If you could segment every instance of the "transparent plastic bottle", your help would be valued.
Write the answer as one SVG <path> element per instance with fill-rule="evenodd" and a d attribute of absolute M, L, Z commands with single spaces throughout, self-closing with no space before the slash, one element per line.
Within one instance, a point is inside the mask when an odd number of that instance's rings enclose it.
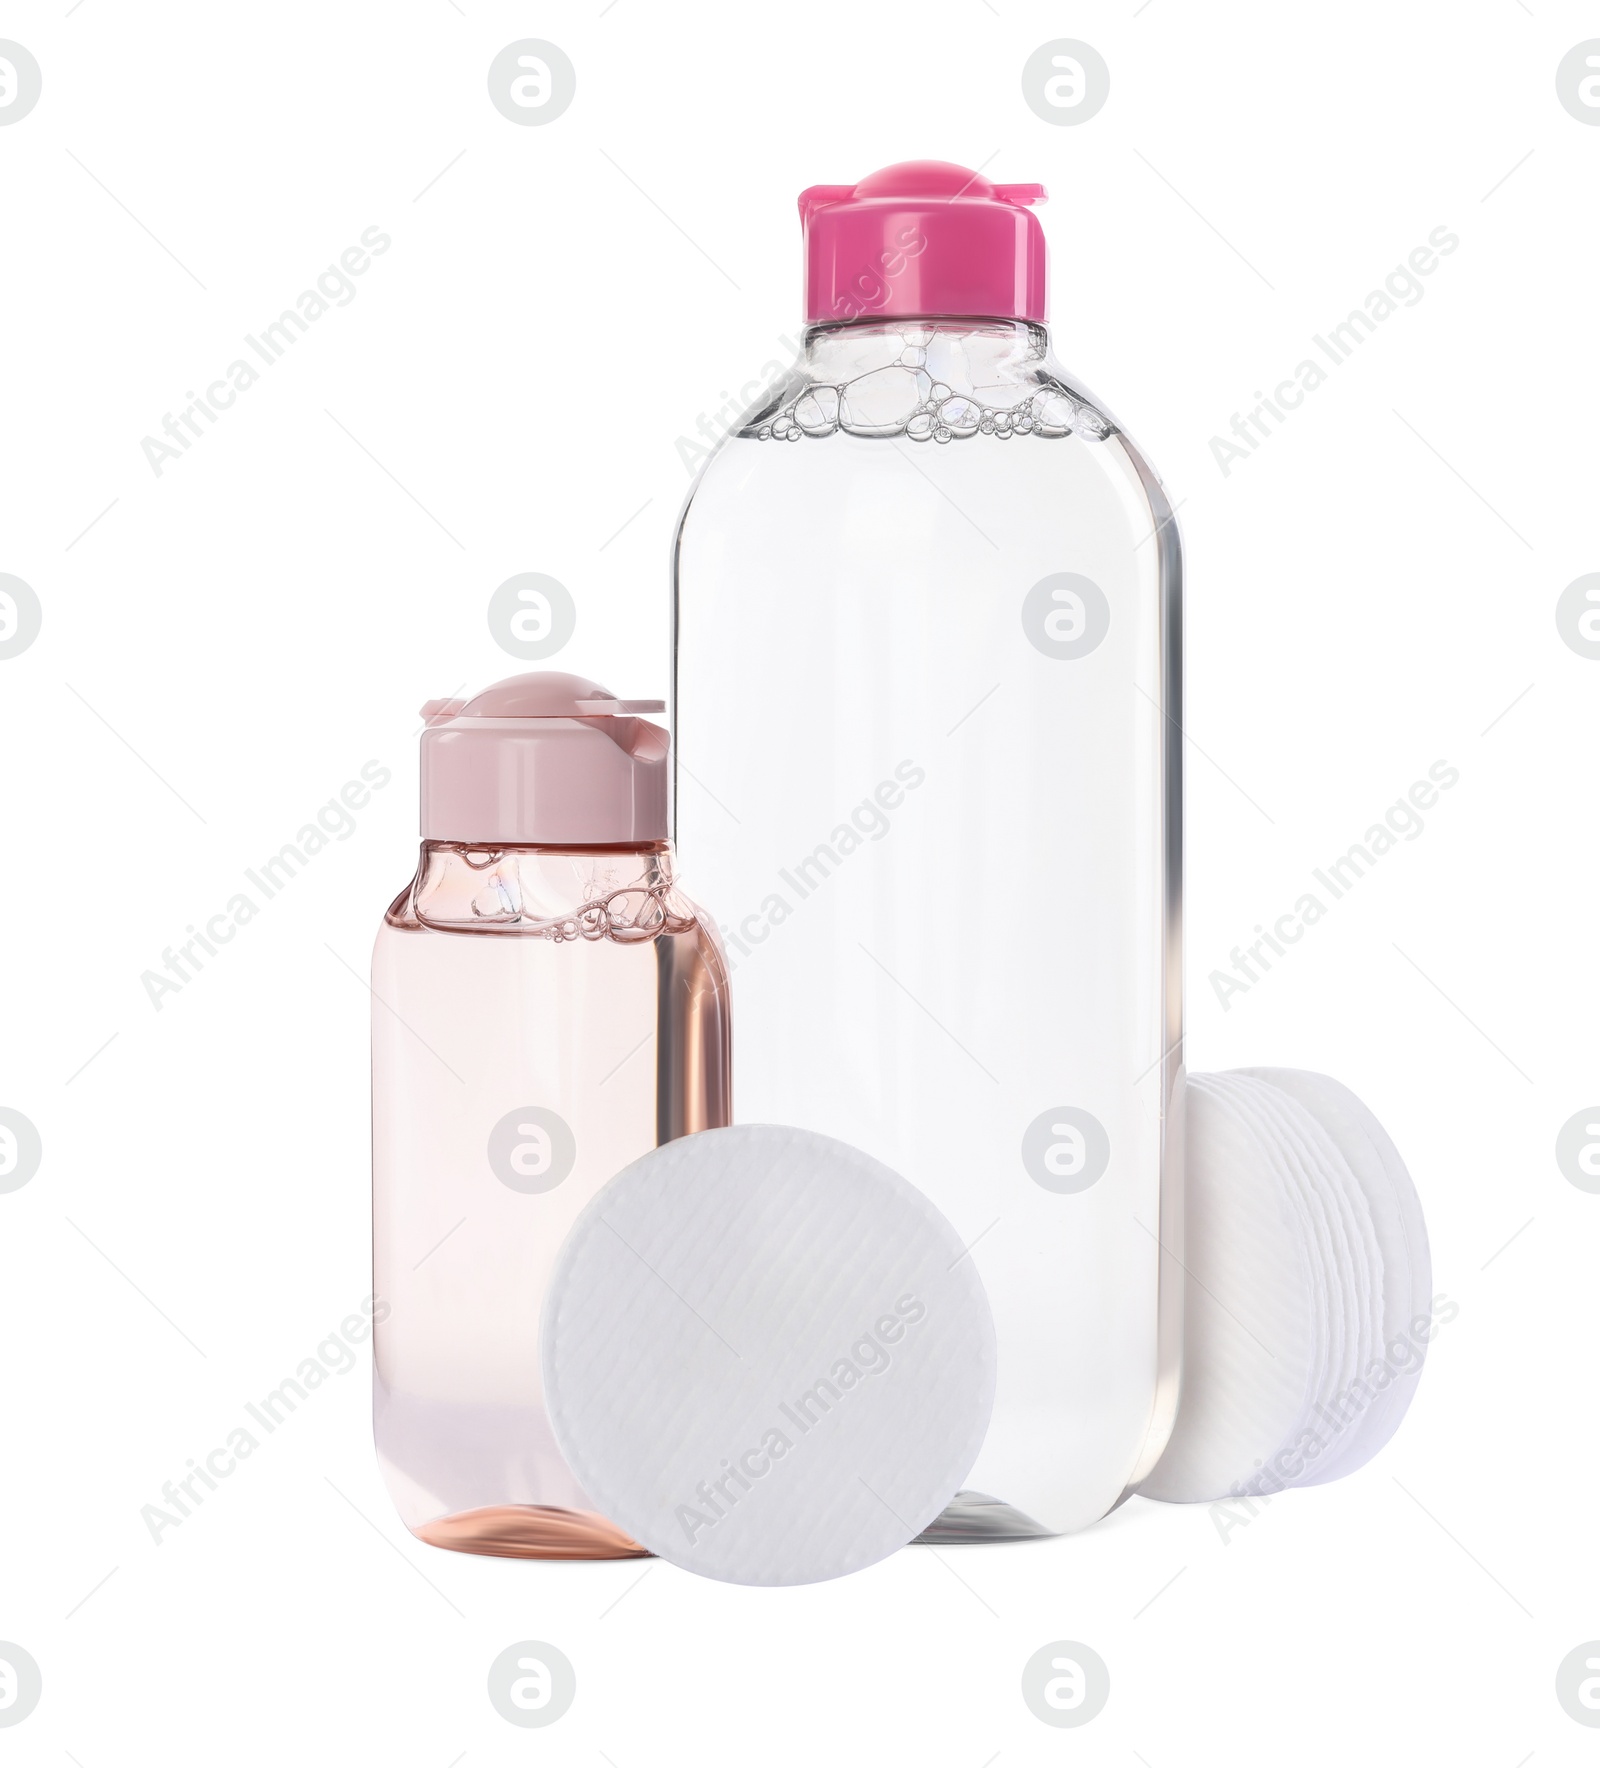
<path fill-rule="evenodd" d="M 1069 1531 L 1105 1514 L 1160 1455 L 1176 1401 L 1181 1298 L 1180 555 L 1166 495 L 1119 424 L 1052 360 L 1044 319 L 1044 242 L 1030 206 L 1045 193 L 927 161 L 804 193 L 809 321 L 801 359 L 709 460 L 684 512 L 675 551 L 675 825 L 686 863 L 717 904 L 739 998 L 741 1115 L 801 1124 L 861 1146 L 922 1187 L 970 1243 L 997 1317 L 1000 1379 L 992 1425 L 970 1486 L 931 1534 L 934 1539 L 997 1538 Z"/>
<path fill-rule="evenodd" d="M 422 743 L 422 852 L 416 876 L 388 910 L 373 956 L 374 1433 L 380 1465 L 397 1510 L 413 1533 L 437 1546 L 518 1557 L 606 1558 L 642 1551 L 593 1508 L 551 1438 L 542 1392 L 537 1328 L 549 1269 L 572 1220 L 613 1173 L 663 1141 L 730 1121 L 728 978 L 714 932 L 676 888 L 667 830 L 667 733 L 635 715 L 660 703 L 622 703 L 582 678 L 545 672 L 502 682 L 469 702 L 431 703 Z"/>

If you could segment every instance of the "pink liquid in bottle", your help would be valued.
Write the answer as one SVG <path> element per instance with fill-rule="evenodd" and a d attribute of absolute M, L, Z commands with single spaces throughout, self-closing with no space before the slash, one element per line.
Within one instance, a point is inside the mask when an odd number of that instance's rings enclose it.
<path fill-rule="evenodd" d="M 666 828 L 667 734 L 590 682 L 549 672 L 503 682 L 467 704 L 436 706 L 423 739 L 423 848 L 417 876 L 387 912 L 373 958 L 374 1435 L 391 1498 L 411 1531 L 436 1546 L 517 1557 L 606 1558 L 643 1551 L 595 1509 L 554 1445 L 541 1391 L 538 1322 L 552 1260 L 574 1218 L 614 1172 L 663 1141 L 730 1121 L 729 994 L 722 954 L 709 925 L 675 887 Z"/>

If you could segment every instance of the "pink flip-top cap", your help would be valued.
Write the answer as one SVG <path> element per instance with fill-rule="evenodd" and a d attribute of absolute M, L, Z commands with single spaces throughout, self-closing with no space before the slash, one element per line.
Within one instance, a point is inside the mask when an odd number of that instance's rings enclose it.
<path fill-rule="evenodd" d="M 996 185 L 979 174 L 946 162 L 912 160 L 877 171 L 853 186 L 813 186 L 798 198 L 806 252 L 806 316 L 808 323 L 844 322 L 868 317 L 989 317 L 1043 321 L 1046 317 L 1046 249 L 1042 229 L 1029 207 L 1047 197 L 1039 184 Z"/>
<path fill-rule="evenodd" d="M 662 701 L 622 701 L 595 683 L 571 674 L 544 670 L 503 680 L 470 700 L 433 700 L 421 709 L 427 724 L 421 739 L 421 832 L 424 839 L 487 845 L 626 846 L 668 839 L 668 733 L 637 714 L 664 710 Z"/>

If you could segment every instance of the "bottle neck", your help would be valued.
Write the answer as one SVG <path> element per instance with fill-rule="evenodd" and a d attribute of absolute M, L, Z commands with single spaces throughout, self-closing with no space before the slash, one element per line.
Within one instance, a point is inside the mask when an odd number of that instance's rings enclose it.
<path fill-rule="evenodd" d="M 846 322 L 809 324 L 803 335 L 803 360 L 813 379 L 828 380 L 836 368 L 853 374 L 864 357 L 877 366 L 928 367 L 930 356 L 935 367 L 958 352 L 982 384 L 1001 384 L 1009 377 L 1019 377 L 1049 361 L 1049 332 L 1043 323 L 1006 318 L 943 316 L 920 318 L 865 316 Z M 893 354 L 886 354 L 890 343 L 897 345 Z"/>

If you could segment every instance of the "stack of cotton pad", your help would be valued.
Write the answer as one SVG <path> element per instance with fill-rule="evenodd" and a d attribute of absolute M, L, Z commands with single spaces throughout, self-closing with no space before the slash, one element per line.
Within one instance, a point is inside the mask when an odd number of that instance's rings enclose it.
<path fill-rule="evenodd" d="M 792 1584 L 833 1577 L 880 1560 L 931 1524 L 966 1480 L 987 1427 L 994 1394 L 995 1338 L 988 1298 L 955 1230 L 917 1190 L 865 1153 L 811 1132 L 764 1125 L 702 1131 L 656 1149 L 611 1179 L 579 1217 L 558 1254 L 541 1326 L 543 1381 L 551 1425 L 563 1455 L 598 1509 L 653 1553 L 708 1576 L 748 1584 Z"/>
<path fill-rule="evenodd" d="M 1166 1450 L 1140 1489 L 1145 1496 L 1179 1503 L 1259 1495 L 1340 1477 L 1365 1464 L 1392 1435 L 1413 1396 L 1431 1326 L 1429 1248 L 1417 1194 L 1396 1149 L 1374 1117 L 1349 1090 L 1325 1076 L 1296 1070 L 1252 1069 L 1189 1077 L 1187 1090 L 1184 1373 L 1176 1425 Z"/>

